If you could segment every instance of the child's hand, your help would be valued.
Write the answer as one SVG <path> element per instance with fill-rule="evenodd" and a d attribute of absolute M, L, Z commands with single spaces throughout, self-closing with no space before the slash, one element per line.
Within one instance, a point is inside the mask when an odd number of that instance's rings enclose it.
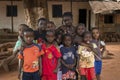
<path fill-rule="evenodd" d="M 58 71 L 58 69 L 56 69 L 55 68 L 54 73 L 57 73 Z"/>
<path fill-rule="evenodd" d="M 74 65 L 69 65 L 69 69 L 73 69 Z"/>

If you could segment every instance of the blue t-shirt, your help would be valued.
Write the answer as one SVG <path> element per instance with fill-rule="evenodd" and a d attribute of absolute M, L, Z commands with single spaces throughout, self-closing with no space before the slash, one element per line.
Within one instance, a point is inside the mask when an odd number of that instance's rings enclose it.
<path fill-rule="evenodd" d="M 76 48 L 74 47 L 68 47 L 70 48 L 66 47 L 62 46 L 64 47 L 61 47 L 60 49 L 62 56 L 62 60 L 67 64 L 74 64 L 74 61 L 77 56 L 76 52 Z M 65 74 L 69 69 L 62 64 L 61 65 L 62 74 Z M 73 68 L 72 71 L 75 71 L 75 68 Z"/>

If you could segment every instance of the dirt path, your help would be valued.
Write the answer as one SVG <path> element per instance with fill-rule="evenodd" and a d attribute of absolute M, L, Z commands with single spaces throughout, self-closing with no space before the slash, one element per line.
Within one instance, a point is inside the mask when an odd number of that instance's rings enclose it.
<path fill-rule="evenodd" d="M 109 44 L 108 43 L 107 48 L 109 51 L 109 52 L 113 54 L 115 56 L 112 56 L 112 59 L 103 59 L 103 63 L 102 76 L 101 74 L 102 80 L 120 80 L 119 77 L 120 79 L 120 68 L 119 70 L 120 66 L 120 43 L 118 44 L 119 43 L 115 44 L 117 43 L 111 43 L 113 44 Z M 0 80 L 18 80 L 17 77 L 17 73 L 18 75 L 17 71 L 13 71 L 8 73 L 3 72 L 5 71 L 0 71 Z"/>

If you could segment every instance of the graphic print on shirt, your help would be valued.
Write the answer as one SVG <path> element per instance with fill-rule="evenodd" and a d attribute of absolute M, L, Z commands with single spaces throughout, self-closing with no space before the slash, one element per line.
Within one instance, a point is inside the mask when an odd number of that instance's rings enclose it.
<path fill-rule="evenodd" d="M 68 52 L 63 55 L 63 59 L 66 60 L 69 58 L 70 58 L 74 59 L 75 57 L 73 53 L 72 52 Z"/>

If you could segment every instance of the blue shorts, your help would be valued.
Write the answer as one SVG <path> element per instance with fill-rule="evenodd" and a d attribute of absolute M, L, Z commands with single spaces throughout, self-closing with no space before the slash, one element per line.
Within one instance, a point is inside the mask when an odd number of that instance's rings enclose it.
<path fill-rule="evenodd" d="M 33 73 L 27 72 L 23 72 L 22 80 L 40 80 L 40 76 L 38 71 L 34 72 L 31 72 Z"/>
<path fill-rule="evenodd" d="M 96 75 L 100 75 L 101 74 L 102 66 L 102 61 L 95 61 L 95 69 Z"/>

